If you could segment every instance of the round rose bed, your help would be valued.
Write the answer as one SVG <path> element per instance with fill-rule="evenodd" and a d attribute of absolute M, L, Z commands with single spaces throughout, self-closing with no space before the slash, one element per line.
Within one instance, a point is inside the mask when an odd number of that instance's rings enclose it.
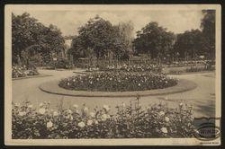
<path fill-rule="evenodd" d="M 94 72 L 96 73 L 91 73 L 83 75 L 74 76 L 72 77 L 66 78 L 60 81 L 59 86 L 65 89 L 71 90 L 86 91 L 108 91 L 112 92 L 125 91 L 141 91 L 146 90 L 161 89 L 169 87 L 174 86 L 178 83 L 176 79 L 169 78 L 164 75 L 160 74 L 146 73 L 140 73 L 110 72 L 106 72 L 102 73 L 98 72 Z"/>

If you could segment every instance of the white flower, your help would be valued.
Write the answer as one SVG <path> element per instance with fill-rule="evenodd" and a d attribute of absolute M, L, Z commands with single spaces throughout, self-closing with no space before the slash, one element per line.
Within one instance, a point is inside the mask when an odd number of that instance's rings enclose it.
<path fill-rule="evenodd" d="M 94 122 L 97 126 L 98 122 L 96 119 Z"/>
<path fill-rule="evenodd" d="M 44 114 L 46 112 L 45 108 L 40 108 L 39 111 L 40 114 Z"/>
<path fill-rule="evenodd" d="M 101 117 L 101 120 L 104 121 L 105 121 L 109 118 L 111 117 L 107 114 L 103 114 Z"/>
<path fill-rule="evenodd" d="M 179 105 L 181 108 L 183 105 L 182 101 Z"/>
<path fill-rule="evenodd" d="M 87 123 L 88 126 L 92 125 L 93 121 L 92 120 L 88 120 Z"/>
<path fill-rule="evenodd" d="M 53 125 L 54 124 L 50 121 L 48 122 L 47 123 L 47 128 L 51 128 Z"/>
<path fill-rule="evenodd" d="M 53 116 L 58 116 L 60 114 L 56 111 L 54 111 L 53 114 Z"/>
<path fill-rule="evenodd" d="M 165 121 L 168 122 L 171 120 L 167 117 L 165 117 Z"/>
<path fill-rule="evenodd" d="M 84 122 L 80 122 L 79 121 L 78 126 L 81 128 L 85 127 L 85 123 Z"/>
<path fill-rule="evenodd" d="M 81 112 L 78 110 L 74 110 L 76 111 L 74 112 L 79 114 Z"/>
<path fill-rule="evenodd" d="M 161 111 L 159 113 L 160 116 L 164 116 L 165 114 L 165 112 Z"/>
<path fill-rule="evenodd" d="M 40 102 L 39 107 L 43 107 L 44 105 L 45 104 L 41 103 Z"/>
<path fill-rule="evenodd" d="M 90 115 L 92 118 L 95 117 L 95 113 L 94 112 L 90 112 Z"/>
<path fill-rule="evenodd" d="M 108 112 L 110 109 L 111 108 L 107 105 L 103 105 L 103 108 Z"/>
<path fill-rule="evenodd" d="M 99 78 L 97 78 L 97 81 L 99 81 Z"/>
<path fill-rule="evenodd" d="M 73 116 L 71 114 L 70 119 L 71 120 L 73 120 Z"/>
<path fill-rule="evenodd" d="M 25 111 L 21 111 L 20 110 L 19 115 L 22 116 L 26 115 L 26 112 Z"/>
<path fill-rule="evenodd" d="M 83 110 L 86 114 L 88 111 L 88 107 L 84 107 Z"/>
<path fill-rule="evenodd" d="M 14 103 L 16 104 L 13 106 L 18 107 L 21 105 L 19 103 Z"/>
<path fill-rule="evenodd" d="M 138 85 L 139 86 L 141 86 L 140 82 Z"/>
<path fill-rule="evenodd" d="M 34 106 L 32 105 L 28 105 L 28 108 L 32 108 Z"/>
<path fill-rule="evenodd" d="M 161 130 L 163 133 L 168 133 L 168 131 L 166 127 L 162 127 Z"/>
<path fill-rule="evenodd" d="M 126 104 L 124 103 L 122 103 L 122 107 L 126 107 Z"/>
<path fill-rule="evenodd" d="M 112 78 L 109 79 L 112 80 Z"/>
<path fill-rule="evenodd" d="M 75 104 L 74 103 L 73 108 L 77 109 L 79 106 Z"/>
<path fill-rule="evenodd" d="M 67 111 L 68 114 L 72 114 L 73 113 L 69 108 Z"/>

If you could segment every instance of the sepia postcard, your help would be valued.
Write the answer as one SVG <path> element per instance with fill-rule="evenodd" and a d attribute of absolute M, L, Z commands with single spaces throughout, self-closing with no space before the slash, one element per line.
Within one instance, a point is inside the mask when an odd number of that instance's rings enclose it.
<path fill-rule="evenodd" d="M 221 5 L 186 4 L 172 5 L 167 4 L 153 5 L 58 5 L 12 4 L 5 6 L 5 95 L 4 103 L 5 111 L 4 127 L 5 133 L 5 145 L 30 146 L 119 146 L 127 145 L 132 146 L 221 146 Z"/>

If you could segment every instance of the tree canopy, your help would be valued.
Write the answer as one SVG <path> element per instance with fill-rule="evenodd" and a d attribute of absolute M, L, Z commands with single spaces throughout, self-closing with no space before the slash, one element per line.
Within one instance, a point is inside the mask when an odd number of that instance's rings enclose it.
<path fill-rule="evenodd" d="M 150 22 L 140 31 L 137 32 L 137 36 L 133 43 L 134 43 L 135 51 L 137 54 L 144 53 L 150 54 L 152 59 L 159 57 L 160 57 L 165 54 L 167 54 L 172 47 L 175 37 L 175 35 L 171 32 L 166 31 L 166 28 L 159 26 L 157 22 Z"/>
<path fill-rule="evenodd" d="M 58 53 L 64 50 L 64 40 L 59 29 L 55 26 L 51 25 L 48 27 L 45 26 L 36 19 L 31 17 L 29 13 L 23 13 L 22 15 L 18 15 L 12 14 L 12 45 L 13 61 L 17 64 L 18 56 L 23 59 L 24 59 L 23 55 L 27 55 L 26 58 L 28 58 L 29 52 L 28 50 L 33 49 L 35 52 L 40 53 L 40 52 L 44 55 L 49 57 L 52 52 Z"/>
<path fill-rule="evenodd" d="M 68 51 L 71 53 L 76 57 L 87 57 L 90 53 L 90 51 L 93 51 L 97 59 L 102 58 L 109 58 L 112 52 L 114 57 L 118 58 L 122 57 L 131 46 L 130 32 L 133 30 L 132 26 L 127 24 L 121 24 L 114 26 L 108 21 L 98 16 L 94 17 L 96 18 L 91 18 L 85 25 L 79 28 L 78 36 L 74 37 L 72 42 L 72 46 L 70 50 Z"/>

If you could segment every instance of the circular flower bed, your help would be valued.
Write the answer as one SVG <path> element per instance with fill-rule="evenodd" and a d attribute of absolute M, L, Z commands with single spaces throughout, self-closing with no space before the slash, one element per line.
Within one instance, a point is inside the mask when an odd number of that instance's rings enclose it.
<path fill-rule="evenodd" d="M 161 89 L 173 86 L 177 84 L 177 80 L 175 79 L 169 78 L 164 75 L 160 74 L 146 73 L 135 73 L 109 72 L 111 73 L 108 72 L 104 73 L 91 73 L 84 75 L 80 75 L 67 78 L 60 81 L 59 86 L 66 89 L 73 90 L 94 91 L 108 91 L 112 92 L 121 91 L 140 91 L 144 90 Z"/>

